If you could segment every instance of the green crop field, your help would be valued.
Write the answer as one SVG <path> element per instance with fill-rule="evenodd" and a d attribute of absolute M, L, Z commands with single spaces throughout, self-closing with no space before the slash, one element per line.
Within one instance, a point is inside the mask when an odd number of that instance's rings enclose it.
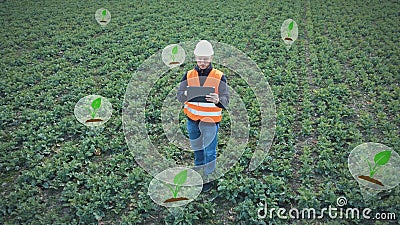
<path fill-rule="evenodd" d="M 371 196 L 362 190 L 348 168 L 348 155 L 358 145 L 369 142 L 381 143 L 400 154 L 400 34 L 399 21 L 400 3 L 396 1 L 325 1 L 319 0 L 285 1 L 260 0 L 252 1 L 60 1 L 32 1 L 2 0 L 0 4 L 1 41 L 0 46 L 0 173 L 0 224 L 286 224 L 400 224 L 400 188 L 397 186 Z M 260 120 L 259 106 L 249 85 L 235 73 L 225 69 L 228 82 L 241 97 L 249 114 L 249 141 L 242 157 L 224 176 L 217 180 L 211 192 L 201 194 L 184 208 L 182 214 L 175 217 L 168 209 L 155 203 L 148 195 L 148 187 L 153 177 L 137 164 L 134 153 L 127 144 L 122 119 L 126 89 L 137 68 L 151 56 L 169 45 L 203 39 L 224 43 L 240 50 L 257 64 L 271 87 L 276 108 L 276 128 L 271 148 L 262 164 L 254 172 L 247 169 L 259 136 Z M 194 157 L 167 140 L 161 122 L 160 109 L 167 94 L 177 86 L 183 74 L 172 70 L 156 82 L 146 104 L 146 131 L 157 150 L 167 158 L 183 162 L 189 166 Z M 108 99 L 113 109 L 111 118 L 101 127 L 91 128 L 80 123 L 75 116 L 74 108 L 78 101 L 87 95 L 99 95 Z M 337 199 L 344 196 L 347 202 L 342 208 L 370 209 L 372 218 L 379 212 L 393 217 L 385 219 L 349 218 L 338 215 L 332 219 L 324 208 L 338 207 Z M 320 218 L 279 218 L 274 210 L 274 217 L 260 217 L 261 203 L 272 209 L 314 208 Z M 298 37 L 288 50 L 281 36 L 281 25 L 288 17 L 297 22 Z M 230 117 L 226 116 L 222 122 L 218 152 L 228 152 L 224 145 L 229 138 Z M 105 26 L 99 26 L 94 15 L 101 8 L 106 8 L 111 14 L 111 21 Z M 188 61 L 181 70 L 192 68 L 196 63 Z M 185 133 L 184 115 L 180 114 L 180 125 Z M 399 179 L 400 175 L 398 170 L 391 174 Z"/>

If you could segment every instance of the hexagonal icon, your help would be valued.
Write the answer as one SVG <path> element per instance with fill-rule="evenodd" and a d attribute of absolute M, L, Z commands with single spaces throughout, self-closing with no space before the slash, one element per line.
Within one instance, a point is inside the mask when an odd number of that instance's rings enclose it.
<path fill-rule="evenodd" d="M 281 37 L 284 41 L 286 45 L 287 45 L 289 49 L 290 47 L 297 38 L 298 36 L 298 28 L 297 24 L 294 20 L 290 19 L 288 19 L 284 21 L 281 27 Z"/>
<path fill-rule="evenodd" d="M 105 98 L 99 95 L 90 95 L 80 99 L 75 106 L 74 111 L 75 116 L 79 122 L 87 126 L 98 126 L 103 124 L 108 121 L 112 114 L 112 106 L 110 102 Z"/>
<path fill-rule="evenodd" d="M 166 65 L 171 68 L 181 65 L 185 60 L 186 54 L 184 49 L 179 45 L 175 44 L 172 44 L 165 47 L 162 52 L 162 60 L 164 63 Z"/>
<path fill-rule="evenodd" d="M 348 158 L 348 166 L 351 173 L 360 185 L 373 190 L 388 190 L 398 185 L 400 181 L 400 158 L 397 152 L 382 144 L 369 142 L 360 145 L 353 149 Z"/>
<path fill-rule="evenodd" d="M 167 207 L 178 207 L 183 206 L 194 200 L 201 192 L 203 184 L 202 176 L 194 170 L 190 168 L 180 167 L 172 167 L 174 168 L 169 168 L 156 175 L 150 183 L 149 185 L 148 192 L 149 195 L 154 202 L 160 205 Z"/>
<path fill-rule="evenodd" d="M 111 20 L 111 14 L 107 9 L 101 8 L 97 10 L 95 14 L 95 18 L 98 23 L 103 26 L 107 25 Z"/>

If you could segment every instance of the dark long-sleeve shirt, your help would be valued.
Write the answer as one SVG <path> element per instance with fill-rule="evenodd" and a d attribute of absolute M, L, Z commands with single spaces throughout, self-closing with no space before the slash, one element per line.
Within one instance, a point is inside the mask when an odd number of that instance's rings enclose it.
<path fill-rule="evenodd" d="M 219 85 L 218 90 L 219 102 L 216 106 L 224 109 L 228 107 L 229 101 L 229 96 L 228 87 L 226 79 L 224 75 L 222 75 L 220 84 Z M 187 83 L 187 74 L 186 72 L 182 79 L 178 90 L 177 97 L 178 101 L 183 103 L 187 101 L 187 96 L 183 94 L 187 89 L 188 84 Z M 196 66 L 195 69 L 198 73 L 199 78 L 200 82 L 200 86 L 204 86 L 203 85 L 207 77 L 211 71 L 212 69 L 212 65 L 210 64 L 211 65 L 207 68 L 203 70 Z"/>

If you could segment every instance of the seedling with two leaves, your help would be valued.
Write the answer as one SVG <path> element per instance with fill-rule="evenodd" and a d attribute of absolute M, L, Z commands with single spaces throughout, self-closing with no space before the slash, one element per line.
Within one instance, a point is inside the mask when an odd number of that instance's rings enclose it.
<path fill-rule="evenodd" d="M 101 14 L 102 14 L 102 16 L 100 22 L 104 22 L 102 23 L 108 22 L 106 20 L 107 10 L 104 9 Z"/>
<path fill-rule="evenodd" d="M 361 175 L 360 174 L 359 178 L 377 184 L 381 186 L 385 186 L 380 181 L 373 178 L 373 177 L 382 167 L 383 166 L 387 164 L 391 156 L 391 152 L 390 150 L 386 150 L 378 153 L 374 156 L 374 165 L 370 165 L 372 164 L 367 160 L 366 159 L 369 169 L 369 176 Z"/>
<path fill-rule="evenodd" d="M 295 21 L 291 21 L 288 26 L 288 29 L 287 36 L 289 36 L 284 39 L 287 40 L 292 41 L 293 39 L 291 37 L 291 33 L 289 33 L 293 30 L 294 22 Z"/>
<path fill-rule="evenodd" d="M 178 64 L 181 62 L 175 61 L 177 53 L 178 53 L 178 45 L 176 45 L 172 48 L 171 52 L 171 56 L 172 60 L 169 64 L 171 65 L 174 64 Z"/>
<path fill-rule="evenodd" d="M 91 114 L 91 119 L 87 120 L 86 123 L 93 122 L 100 122 L 104 120 L 97 118 L 97 119 L 95 118 L 97 113 L 101 106 L 101 98 L 99 97 L 92 101 L 91 106 L 91 108 L 87 107 L 86 108 L 89 112 L 90 116 Z"/>
<path fill-rule="evenodd" d="M 186 200 L 190 200 L 188 198 L 184 197 L 177 198 L 179 191 L 184 183 L 186 182 L 187 178 L 187 170 L 182 170 L 184 171 L 179 172 L 174 178 L 173 182 L 175 186 L 175 188 L 171 187 L 173 186 L 169 184 L 165 184 L 171 191 L 173 195 L 173 198 L 168 199 L 164 201 L 164 203 L 180 201 Z"/>

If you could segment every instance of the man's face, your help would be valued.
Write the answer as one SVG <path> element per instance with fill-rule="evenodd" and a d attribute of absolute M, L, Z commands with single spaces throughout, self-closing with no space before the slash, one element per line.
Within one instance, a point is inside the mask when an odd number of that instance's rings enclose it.
<path fill-rule="evenodd" d="M 203 70 L 204 69 L 206 69 L 210 64 L 212 60 L 212 56 L 197 56 L 195 57 L 198 67 Z"/>

